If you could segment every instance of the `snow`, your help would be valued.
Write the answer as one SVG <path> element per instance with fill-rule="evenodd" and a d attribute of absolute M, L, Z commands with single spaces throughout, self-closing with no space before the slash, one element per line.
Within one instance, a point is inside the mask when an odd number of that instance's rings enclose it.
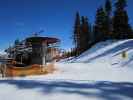
<path fill-rule="evenodd" d="M 6 81 L 2 80 L 1 83 L 0 87 L 2 90 L 1 92 L 0 90 L 0 99 L 3 100 L 25 100 L 63 100 L 61 99 L 67 100 L 71 100 L 75 99 L 80 100 L 132 100 L 132 86 L 133 84 L 131 83 L 123 83 L 105 82 L 80 82 L 64 81 L 66 82 L 60 81 L 42 81 L 24 80 L 10 80 Z M 127 91 L 129 92 L 127 95 Z M 4 89 L 3 90 L 2 88 L 4 87 Z"/>
<path fill-rule="evenodd" d="M 0 50 L 0 58 L 8 58 L 7 55 L 6 51 L 5 53 L 4 50 Z"/>
<path fill-rule="evenodd" d="M 50 100 L 62 100 L 62 98 L 65 100 L 71 100 L 75 99 L 80 100 L 132 100 L 133 98 L 132 91 L 133 93 L 133 79 L 132 74 L 133 76 L 133 71 L 128 69 L 129 68 L 111 68 L 111 66 L 97 66 L 96 64 L 92 66 L 92 64 L 76 63 L 67 64 L 57 63 L 55 67 L 60 69 L 53 74 L 51 74 L 43 76 L 35 76 L 21 77 L 23 78 L 18 77 L 14 78 L 2 79 L 0 81 L 0 89 L 1 87 L 0 94 L 0 100 L 11 100 L 45 100 L 43 99 Z"/>
<path fill-rule="evenodd" d="M 5 51 L 0 49 L 0 55 L 5 55 L 7 53 Z"/>
<path fill-rule="evenodd" d="M 132 68 L 133 63 L 132 58 L 133 60 L 133 47 L 132 49 L 133 40 L 124 40 L 122 41 L 108 41 L 102 42 L 97 44 L 89 50 L 84 53 L 78 57 L 71 59 L 68 64 L 68 60 L 65 60 L 61 62 L 56 63 L 56 68 L 57 70 L 52 74 L 45 75 L 39 76 L 15 77 L 13 78 L 1 78 L 0 81 L 0 100 L 34 100 L 63 100 L 61 99 L 68 100 L 76 100 L 74 99 L 81 100 L 133 100 L 133 67 Z M 122 55 L 123 51 L 126 51 L 127 57 L 123 58 Z"/>

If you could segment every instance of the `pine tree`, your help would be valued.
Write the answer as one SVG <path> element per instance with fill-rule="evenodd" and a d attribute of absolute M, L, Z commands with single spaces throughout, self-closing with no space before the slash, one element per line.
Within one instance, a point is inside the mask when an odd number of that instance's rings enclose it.
<path fill-rule="evenodd" d="M 129 20 L 128 15 L 126 9 L 125 9 L 127 5 L 127 1 L 125 0 L 117 0 L 117 2 L 115 4 L 116 9 L 114 13 L 113 24 L 114 37 L 117 39 L 126 39 L 130 37 L 131 37 L 132 33 L 132 31 L 131 27 L 129 23 Z"/>
<path fill-rule="evenodd" d="M 91 38 L 91 26 L 88 22 L 88 18 L 83 16 L 82 15 L 82 19 L 81 22 L 82 20 L 81 29 L 81 52 L 83 52 L 89 49 L 90 48 Z"/>
<path fill-rule="evenodd" d="M 110 16 L 112 11 L 112 5 L 110 0 L 106 0 L 105 6 L 105 10 L 108 16 Z"/>
<path fill-rule="evenodd" d="M 103 8 L 104 7 L 101 7 L 97 9 L 96 18 L 95 24 L 94 27 L 95 40 L 96 38 L 95 42 L 99 42 L 100 41 L 106 40 L 107 30 L 107 26 L 108 28 L 107 23 L 106 18 L 107 20 L 106 15 L 106 14 Z"/>
<path fill-rule="evenodd" d="M 111 37 L 112 33 L 112 22 L 111 18 L 112 8 L 112 4 L 110 0 L 106 0 L 105 4 L 105 8 L 106 18 L 106 22 L 107 30 L 106 28 L 107 33 L 107 37 L 105 38 L 110 39 L 112 36 Z"/>
<path fill-rule="evenodd" d="M 75 57 L 76 56 L 80 54 L 80 47 L 81 49 L 80 45 L 81 46 L 80 42 L 81 44 L 80 40 L 81 30 L 80 25 L 81 27 L 80 20 L 80 16 L 78 11 L 76 14 L 75 24 L 74 28 L 73 41 L 75 45 L 76 53 Z"/>

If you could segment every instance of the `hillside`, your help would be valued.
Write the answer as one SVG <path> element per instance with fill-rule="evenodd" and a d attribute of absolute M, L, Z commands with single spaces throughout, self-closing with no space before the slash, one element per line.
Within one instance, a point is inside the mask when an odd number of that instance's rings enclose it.
<path fill-rule="evenodd" d="M 111 64 L 112 66 L 117 65 L 122 67 L 123 66 L 130 66 L 132 64 L 133 54 L 133 40 L 123 40 L 119 41 L 107 41 L 98 43 L 90 49 L 82 54 L 78 57 L 68 61 L 71 62 L 83 62 L 87 63 L 96 62 L 105 62 Z M 126 56 L 124 59 L 122 56 L 124 51 L 126 55 Z"/>

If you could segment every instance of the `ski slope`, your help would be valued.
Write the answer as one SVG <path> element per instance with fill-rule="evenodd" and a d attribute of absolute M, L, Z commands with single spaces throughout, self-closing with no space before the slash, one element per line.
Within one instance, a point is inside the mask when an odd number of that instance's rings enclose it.
<path fill-rule="evenodd" d="M 101 42 L 97 44 L 87 51 L 79 56 L 79 57 L 73 59 L 68 62 L 83 62 L 87 63 L 94 62 L 107 62 L 113 66 L 115 65 L 116 66 L 122 66 L 120 67 L 124 66 L 122 67 L 127 66 L 131 66 L 133 62 L 132 63 L 133 57 L 133 40 L 132 39 L 128 40 L 114 41 L 109 40 L 111 41 L 109 41 Z M 126 56 L 124 59 L 122 56 L 124 50 L 126 52 Z"/>
<path fill-rule="evenodd" d="M 55 64 L 57 70 L 52 74 L 44 75 L 40 76 L 36 76 L 20 77 L 0 79 L 0 100 L 54 100 L 76 100 L 74 99 L 81 100 L 133 100 L 133 66 L 132 62 L 133 56 L 133 40 L 125 40 L 121 41 L 110 41 L 102 42 L 97 44 L 89 50 L 84 53 L 78 57 L 68 61 L 69 60 L 64 60 L 64 62 L 59 62 Z M 127 56 L 124 59 L 122 56 L 122 52 L 125 51 Z"/>

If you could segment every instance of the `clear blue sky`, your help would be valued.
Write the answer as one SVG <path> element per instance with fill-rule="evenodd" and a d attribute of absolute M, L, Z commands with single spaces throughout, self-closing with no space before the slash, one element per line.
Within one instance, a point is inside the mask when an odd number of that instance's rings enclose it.
<path fill-rule="evenodd" d="M 73 32 L 73 28 L 75 16 L 76 11 L 79 11 L 81 15 L 89 16 L 88 17 L 91 23 L 95 22 L 94 21 L 96 8 L 102 5 L 104 0 L 0 0 L 0 49 L 4 49 L 8 47 L 17 38 L 22 39 L 32 34 L 32 32 L 37 32 L 43 29 L 44 31 L 45 32 L 40 35 L 46 36 L 50 36 L 57 37 L 61 39 L 61 47 L 64 48 L 68 48 L 72 47 L 71 33 Z M 133 7 L 133 0 L 128 0 L 129 2 L 128 7 L 128 11 L 130 19 L 130 23 L 133 24 L 133 15 L 132 11 Z"/>

